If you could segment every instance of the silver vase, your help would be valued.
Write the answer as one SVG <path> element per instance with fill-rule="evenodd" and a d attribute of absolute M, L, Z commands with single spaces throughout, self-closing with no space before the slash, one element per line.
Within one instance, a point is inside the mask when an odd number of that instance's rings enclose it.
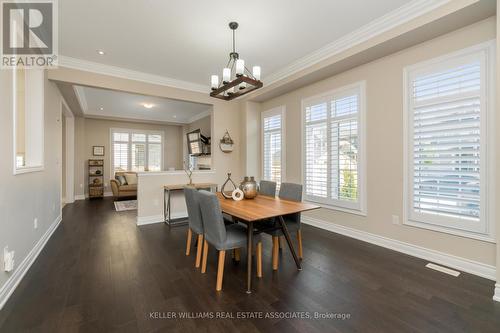
<path fill-rule="evenodd" d="M 244 194 L 244 198 L 247 199 L 252 199 L 256 197 L 258 192 L 257 191 L 257 184 L 254 178 L 255 177 L 244 177 L 244 179 L 242 183 L 241 181 L 240 188 Z"/>

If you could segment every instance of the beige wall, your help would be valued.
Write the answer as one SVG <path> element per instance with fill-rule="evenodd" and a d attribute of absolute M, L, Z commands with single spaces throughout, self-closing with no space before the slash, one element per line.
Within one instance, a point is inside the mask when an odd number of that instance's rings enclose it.
<path fill-rule="evenodd" d="M 497 33 L 496 48 L 497 51 L 496 56 L 496 80 L 497 84 L 496 89 L 497 94 L 496 95 L 496 111 L 495 125 L 496 131 L 496 142 L 499 143 L 500 141 L 500 116 L 498 112 L 500 105 L 500 92 L 499 94 L 500 86 L 500 37 L 500 0 L 497 0 L 497 8 L 496 35 Z M 500 190 L 500 154 L 496 153 L 496 160 L 494 164 L 496 167 L 496 188 Z M 500 302 L 500 269 L 497 269 L 497 281 L 495 293 L 495 299 Z M 498 210 L 497 211 L 496 231 L 497 235 L 497 242 L 500 240 L 500 220 Z M 496 264 L 496 267 L 500 267 L 500 243 L 497 243 Z M 497 191 L 496 202 L 496 207 L 500 207 L 500 196 Z"/>
<path fill-rule="evenodd" d="M 283 104 L 286 108 L 285 124 L 286 128 L 286 181 L 301 182 L 301 99 L 360 81 L 366 80 L 367 117 L 366 121 L 367 135 L 367 181 L 368 213 L 366 217 L 326 209 L 322 209 L 306 214 L 308 216 L 427 248 L 443 252 L 489 265 L 496 265 L 496 248 L 495 244 L 402 225 L 391 224 L 391 215 L 398 215 L 401 219 L 403 211 L 403 67 L 496 38 L 495 17 L 441 37 L 315 83 L 262 103 L 261 110 L 267 110 Z"/>
<path fill-rule="evenodd" d="M 98 159 L 103 157 L 93 156 L 92 146 L 104 146 L 105 150 L 104 163 L 105 161 L 104 174 L 105 192 L 111 192 L 109 181 L 111 176 L 111 158 L 110 135 L 110 128 L 116 128 L 157 131 L 164 132 L 164 169 L 171 167 L 178 169 L 182 169 L 182 126 L 119 121 L 83 118 L 78 118 L 75 125 L 77 134 L 75 138 L 75 142 L 77 146 L 76 162 L 77 166 L 76 176 L 75 191 L 76 195 L 80 195 L 84 194 L 83 189 L 86 194 L 88 190 L 86 187 L 88 181 L 86 177 L 88 159 Z"/>
<path fill-rule="evenodd" d="M 0 267 L 3 267 L 3 250 L 6 245 L 15 252 L 15 267 L 13 272 L 8 273 L 0 269 L 0 308 L 6 299 L 8 289 L 2 289 L 8 280 L 14 276 L 19 270 L 23 261 L 34 248 L 58 218 L 61 213 L 60 201 L 61 197 L 61 164 L 62 152 L 61 96 L 55 85 L 47 80 L 45 81 L 44 136 L 44 167 L 42 171 L 13 175 L 13 149 L 12 72 L 7 70 L 0 70 L 0 140 L 2 144 L 2 160 L 0 164 L 0 247 L 2 255 L 0 255 Z M 34 230 L 34 218 L 38 218 L 38 228 Z M 12 278 L 7 286 L 12 286 Z"/>

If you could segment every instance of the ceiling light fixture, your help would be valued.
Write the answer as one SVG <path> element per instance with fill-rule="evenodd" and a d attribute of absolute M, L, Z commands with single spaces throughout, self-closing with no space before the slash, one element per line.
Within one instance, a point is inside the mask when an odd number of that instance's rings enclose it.
<path fill-rule="evenodd" d="M 97 53 L 100 55 L 105 55 L 105 52 L 102 50 L 97 50 Z"/>
<path fill-rule="evenodd" d="M 247 68 L 246 69 L 244 60 L 240 59 L 238 54 L 235 50 L 235 31 L 238 27 L 238 22 L 230 22 L 229 26 L 232 31 L 233 43 L 233 47 L 232 51 L 229 55 L 229 60 L 226 66 L 223 70 L 222 77 L 222 82 L 219 82 L 219 75 L 211 75 L 211 87 L 212 91 L 209 96 L 225 100 L 231 100 L 235 98 L 246 94 L 254 90 L 261 88 L 263 84 L 260 80 L 261 74 L 261 70 L 260 66 L 254 66 L 251 73 Z M 231 78 L 234 71 L 235 77 Z"/>
<path fill-rule="evenodd" d="M 155 104 L 145 103 L 144 102 L 143 106 L 148 109 L 151 109 L 154 105 Z"/>
<path fill-rule="evenodd" d="M 103 111 L 105 109 L 102 107 L 100 107 L 100 110 Z"/>

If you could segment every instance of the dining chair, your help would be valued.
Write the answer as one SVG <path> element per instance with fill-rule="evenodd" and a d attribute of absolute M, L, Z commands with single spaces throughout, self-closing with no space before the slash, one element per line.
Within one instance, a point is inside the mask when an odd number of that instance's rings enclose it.
<path fill-rule="evenodd" d="M 197 194 L 198 191 L 194 188 L 190 187 L 185 187 L 184 192 L 188 215 L 188 225 L 186 248 L 186 256 L 190 255 L 191 242 L 193 231 L 197 236 L 197 251 L 195 263 L 195 267 L 199 268 L 200 266 L 203 241 L 203 224 L 200 207 Z"/>
<path fill-rule="evenodd" d="M 261 180 L 259 186 L 259 194 L 267 196 L 272 196 L 273 198 L 276 194 L 276 182 L 271 181 Z"/>
<path fill-rule="evenodd" d="M 283 216 L 289 233 L 296 232 L 298 244 L 298 255 L 302 260 L 303 254 L 301 228 L 301 213 L 296 213 Z M 302 201 L 302 185 L 293 183 L 281 183 L 279 193 L 279 198 L 292 201 Z M 273 243 L 272 254 L 272 262 L 273 270 L 278 270 L 278 263 L 280 243 L 280 237 L 284 235 L 281 229 L 277 229 L 270 231 L 263 231 L 272 236 Z"/>
<path fill-rule="evenodd" d="M 224 269 L 225 255 L 226 251 L 241 248 L 247 246 L 247 229 L 243 226 L 239 224 L 232 224 L 225 226 L 219 200 L 215 194 L 207 191 L 201 190 L 197 194 L 200 205 L 204 228 L 204 241 L 202 265 L 201 272 L 205 274 L 208 254 L 208 247 L 209 243 L 219 251 L 218 258 L 218 265 L 216 285 L 216 291 L 222 290 L 223 273 Z M 258 245 L 256 247 L 257 257 L 257 276 L 262 278 L 262 249 L 261 236 L 258 234 L 253 237 L 254 242 Z"/>

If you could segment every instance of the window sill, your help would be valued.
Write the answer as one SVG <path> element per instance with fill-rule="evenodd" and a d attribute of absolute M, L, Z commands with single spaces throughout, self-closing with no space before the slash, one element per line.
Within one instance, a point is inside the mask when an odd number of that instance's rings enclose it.
<path fill-rule="evenodd" d="M 35 166 L 33 167 L 27 167 L 19 168 L 15 168 L 13 174 L 15 175 L 28 173 L 35 172 L 39 172 L 44 170 L 44 166 Z"/>
<path fill-rule="evenodd" d="M 482 241 L 496 244 L 496 240 L 491 235 L 485 234 L 480 234 L 472 232 L 468 232 L 463 230 L 449 228 L 428 223 L 421 222 L 409 220 L 407 220 L 402 224 L 406 226 L 421 228 L 429 230 L 453 235 Z"/>
<path fill-rule="evenodd" d="M 306 202 L 318 205 L 323 208 L 331 210 L 339 211 L 340 212 L 347 213 L 355 215 L 367 217 L 367 213 L 366 210 L 360 210 L 348 208 L 341 207 L 317 202 L 309 200 L 303 200 Z"/>

